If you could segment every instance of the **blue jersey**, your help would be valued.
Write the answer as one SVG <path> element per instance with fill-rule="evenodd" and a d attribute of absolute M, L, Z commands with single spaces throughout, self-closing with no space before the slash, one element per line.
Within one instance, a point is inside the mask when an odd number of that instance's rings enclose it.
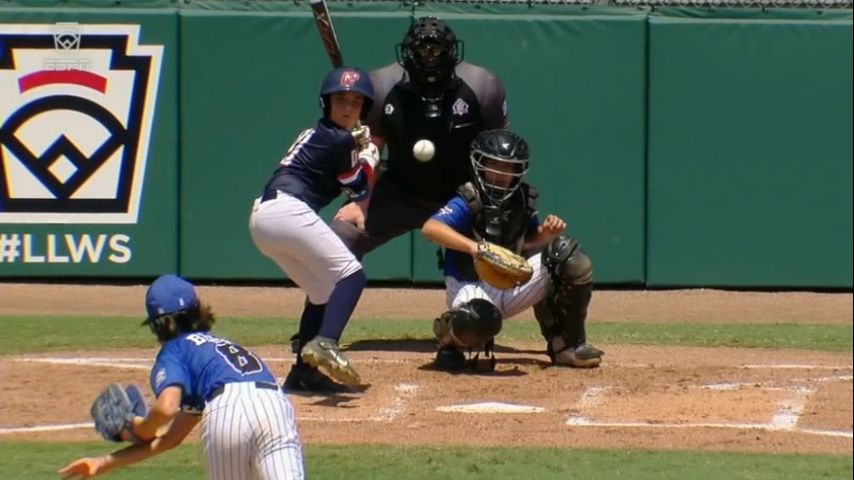
<path fill-rule="evenodd" d="M 464 197 L 458 194 L 430 218 L 447 225 L 469 238 L 475 239 L 473 223 L 473 211 Z M 444 264 L 444 276 L 450 276 L 461 281 L 465 281 L 466 277 L 460 270 L 460 264 L 473 264 L 473 258 L 467 253 L 446 248 Z M 526 236 L 536 233 L 539 225 L 539 218 L 535 215 L 530 218 L 527 230 Z M 473 272 L 473 267 L 468 270 Z"/>
<path fill-rule="evenodd" d="M 314 211 L 318 211 L 330 203 L 343 191 L 354 200 L 363 200 L 368 194 L 367 176 L 359 160 L 356 142 L 350 132 L 335 125 L 326 118 L 319 120 L 314 128 L 303 131 L 289 149 L 279 166 L 265 186 L 265 194 L 279 190 L 301 200 L 310 206 Z"/>
<path fill-rule="evenodd" d="M 186 411 L 201 412 L 214 390 L 223 385 L 230 383 L 258 381 L 276 384 L 276 379 L 262 360 L 256 355 L 240 346 L 229 341 L 215 336 L 206 331 L 181 334 L 165 343 L 158 354 L 150 375 L 150 385 L 156 397 L 166 388 L 173 385 L 182 387 L 181 409 Z"/>

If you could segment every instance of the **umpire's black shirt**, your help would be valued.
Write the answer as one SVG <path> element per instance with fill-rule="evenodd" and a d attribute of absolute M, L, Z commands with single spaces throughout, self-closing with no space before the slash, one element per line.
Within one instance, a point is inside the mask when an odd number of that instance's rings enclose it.
<path fill-rule="evenodd" d="M 375 88 L 374 105 L 368 117 L 368 123 L 373 135 L 384 138 L 388 152 L 388 165 L 382 177 L 399 185 L 404 192 L 418 199 L 437 202 L 449 199 L 458 187 L 469 180 L 470 172 L 469 154 L 470 144 L 481 130 L 509 127 L 509 121 L 503 85 L 493 73 L 481 67 L 464 62 L 456 67 L 455 77 L 447 87 L 441 101 L 441 116 L 431 119 L 426 115 L 427 105 L 414 84 L 410 83 L 404 69 L 396 63 L 371 72 L 371 79 Z M 432 161 L 422 162 L 415 159 L 412 152 L 413 145 L 420 139 L 430 139 L 437 149 Z"/>

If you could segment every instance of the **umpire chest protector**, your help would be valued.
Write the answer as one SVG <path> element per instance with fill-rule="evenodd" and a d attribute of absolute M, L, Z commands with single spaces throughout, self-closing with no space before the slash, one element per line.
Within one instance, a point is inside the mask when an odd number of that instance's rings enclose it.
<path fill-rule="evenodd" d="M 467 181 L 469 172 L 467 163 L 469 146 L 482 127 L 480 104 L 476 95 L 467 84 L 458 78 L 454 78 L 437 104 L 441 114 L 435 117 L 429 117 L 424 113 L 429 103 L 409 84 L 399 84 L 385 97 L 383 105 L 383 128 L 388 150 L 388 170 L 384 174 L 389 176 L 415 198 L 440 202 L 446 201 L 460 184 Z M 412 152 L 413 145 L 420 139 L 430 139 L 436 147 L 436 154 L 430 162 L 421 162 L 415 159 Z"/>
<path fill-rule="evenodd" d="M 458 192 L 467 202 L 472 214 L 472 230 L 473 238 L 478 241 L 485 240 L 507 248 L 515 253 L 521 253 L 529 223 L 536 213 L 537 190 L 528 184 L 523 182 L 518 190 L 500 207 L 486 207 L 480 198 L 478 191 L 470 181 L 459 188 Z M 473 280 L 478 279 L 471 257 L 457 257 L 459 263 L 457 267 L 468 278 Z"/>

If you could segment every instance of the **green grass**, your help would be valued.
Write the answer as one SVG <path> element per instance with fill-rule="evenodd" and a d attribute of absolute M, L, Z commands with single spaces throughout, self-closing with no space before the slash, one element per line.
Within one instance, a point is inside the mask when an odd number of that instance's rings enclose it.
<path fill-rule="evenodd" d="M 776 324 L 668 324 L 646 323 L 595 323 L 588 326 L 588 337 L 594 344 L 632 344 L 655 345 L 792 349 L 837 352 L 852 352 L 852 325 Z M 155 346 L 154 338 L 145 327 L 139 327 L 139 318 L 119 317 L 10 317 L 0 317 L 0 354 L 12 354 L 87 349 L 108 349 Z M 283 344 L 297 328 L 296 319 L 251 318 L 226 318 L 220 320 L 214 331 L 247 346 L 266 344 Z M 344 341 L 351 343 L 373 339 L 392 340 L 432 340 L 432 320 L 354 319 L 346 329 Z M 532 320 L 509 320 L 496 340 L 500 344 L 519 340 L 541 341 L 538 325 Z"/>
<path fill-rule="evenodd" d="M 308 446 L 306 450 L 307 478 L 328 480 L 349 479 L 383 480 L 454 479 L 519 479 L 558 480 L 593 478 L 599 480 L 718 480 L 757 480 L 850 479 L 852 475 L 852 457 L 827 455 L 786 455 L 633 450 L 589 450 L 546 448 L 508 448 L 361 446 Z M 56 479 L 55 471 L 72 459 L 104 452 L 107 446 L 103 443 L 55 443 L 1 442 L 0 447 L 0 478 L 7 480 L 29 480 Z M 111 474 L 108 478 L 119 480 L 143 479 L 196 480 L 205 477 L 200 445 L 186 445 L 148 461 Z"/>

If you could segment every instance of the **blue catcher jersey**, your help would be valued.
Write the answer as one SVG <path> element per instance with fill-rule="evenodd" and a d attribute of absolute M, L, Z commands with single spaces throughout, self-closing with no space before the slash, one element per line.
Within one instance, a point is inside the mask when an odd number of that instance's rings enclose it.
<path fill-rule="evenodd" d="M 276 379 L 262 360 L 250 351 L 228 340 L 217 337 L 206 331 L 181 334 L 165 343 L 158 354 L 150 375 L 150 384 L 155 396 L 159 396 L 166 387 L 176 385 L 182 388 L 181 410 L 200 413 L 214 390 L 223 384 L 256 381 L 276 383 Z"/>
<path fill-rule="evenodd" d="M 335 125 L 325 117 L 317 122 L 316 127 L 302 132 L 281 161 L 279 166 L 265 186 L 265 194 L 279 190 L 301 200 L 310 206 L 316 212 L 330 203 L 344 191 L 354 200 L 360 200 L 366 197 L 368 192 L 367 176 L 359 163 L 355 140 L 350 132 Z"/>
<path fill-rule="evenodd" d="M 473 227 L 473 213 L 465 198 L 458 194 L 430 218 L 443 223 L 469 238 L 475 239 Z M 463 262 L 472 264 L 473 258 L 469 254 L 450 249 L 445 249 L 444 276 L 450 276 L 463 282 L 466 278 L 459 270 L 459 265 Z M 536 215 L 531 217 L 526 234 L 532 234 L 536 232 L 539 225 L 539 219 Z"/>

